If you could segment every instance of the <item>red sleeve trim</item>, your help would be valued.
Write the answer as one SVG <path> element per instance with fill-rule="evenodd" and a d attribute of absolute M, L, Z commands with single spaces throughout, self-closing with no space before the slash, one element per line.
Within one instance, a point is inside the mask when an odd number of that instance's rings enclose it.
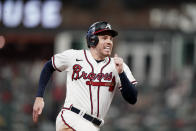
<path fill-rule="evenodd" d="M 55 64 L 55 60 L 53 55 L 52 60 L 52 62 L 54 69 L 60 72 L 63 72 L 57 68 Z"/>

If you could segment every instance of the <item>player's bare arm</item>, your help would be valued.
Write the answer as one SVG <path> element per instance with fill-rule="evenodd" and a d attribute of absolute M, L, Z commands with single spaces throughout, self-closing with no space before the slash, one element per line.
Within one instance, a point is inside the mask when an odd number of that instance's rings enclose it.
<path fill-rule="evenodd" d="M 37 123 L 39 116 L 39 114 L 40 116 L 44 107 L 44 101 L 42 97 L 36 97 L 33 108 L 33 122 L 36 123 Z"/>

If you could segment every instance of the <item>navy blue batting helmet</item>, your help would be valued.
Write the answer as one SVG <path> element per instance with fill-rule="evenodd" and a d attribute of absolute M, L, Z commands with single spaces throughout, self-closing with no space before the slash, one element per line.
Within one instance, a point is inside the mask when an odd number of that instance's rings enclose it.
<path fill-rule="evenodd" d="M 112 37 L 114 37 L 118 35 L 118 32 L 114 30 L 112 30 L 111 26 L 108 22 L 102 21 L 98 22 L 93 23 L 91 26 L 90 26 L 86 35 L 87 44 L 89 48 L 93 46 L 96 46 L 98 43 L 99 42 L 98 35 L 99 34 L 102 32 L 108 32 L 110 33 Z"/>

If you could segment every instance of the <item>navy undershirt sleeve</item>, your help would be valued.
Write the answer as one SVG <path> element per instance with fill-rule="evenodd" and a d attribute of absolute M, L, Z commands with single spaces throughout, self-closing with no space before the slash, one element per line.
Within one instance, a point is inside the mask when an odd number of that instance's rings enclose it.
<path fill-rule="evenodd" d="M 119 75 L 122 87 L 121 89 L 121 93 L 123 97 L 127 102 L 131 104 L 135 104 L 137 101 L 138 90 L 137 89 L 135 85 L 131 83 L 127 77 L 126 73 L 124 71 L 120 74 Z"/>
<path fill-rule="evenodd" d="M 50 60 L 44 65 L 44 69 L 43 67 L 40 77 L 38 90 L 37 93 L 36 97 L 37 96 L 38 97 L 43 97 L 45 89 L 46 86 L 48 82 L 51 77 L 52 74 L 55 70 L 52 65 L 52 61 Z"/>

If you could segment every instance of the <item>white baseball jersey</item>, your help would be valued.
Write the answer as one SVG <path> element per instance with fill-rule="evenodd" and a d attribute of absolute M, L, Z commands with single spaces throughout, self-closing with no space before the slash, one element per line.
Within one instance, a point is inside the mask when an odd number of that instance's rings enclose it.
<path fill-rule="evenodd" d="M 52 63 L 54 68 L 59 71 L 67 71 L 67 89 L 65 102 L 63 107 L 69 107 L 71 105 L 79 109 L 84 111 L 89 114 L 101 119 L 103 120 L 109 108 L 114 95 L 117 88 L 121 87 L 120 79 L 114 63 L 114 58 L 106 57 L 104 61 L 97 63 L 95 59 L 92 56 L 89 50 L 75 50 L 71 49 L 55 55 L 52 58 Z M 124 71 L 131 82 L 135 85 L 136 81 L 127 65 L 123 64 Z"/>

